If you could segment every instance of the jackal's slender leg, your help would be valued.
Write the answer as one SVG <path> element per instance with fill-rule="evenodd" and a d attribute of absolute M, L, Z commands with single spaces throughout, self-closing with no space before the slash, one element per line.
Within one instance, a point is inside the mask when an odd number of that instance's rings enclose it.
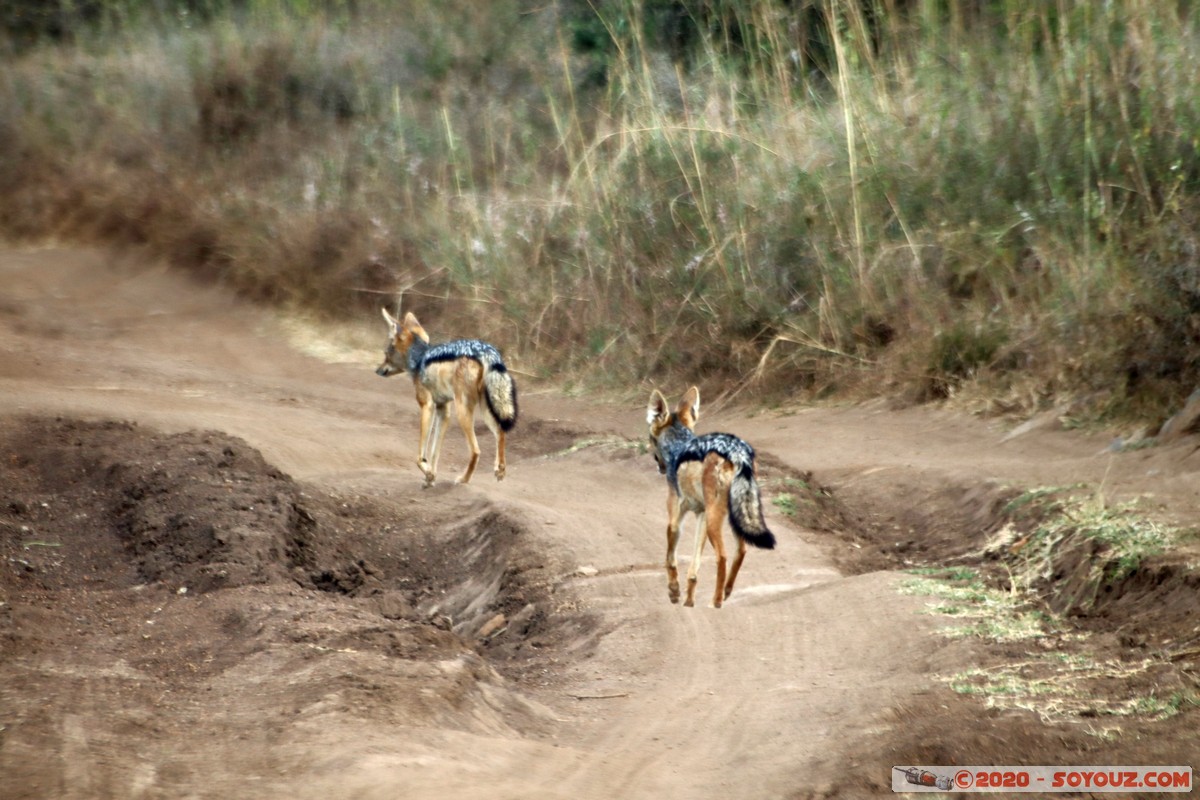
<path fill-rule="evenodd" d="M 745 542 L 736 536 L 737 540 L 737 552 L 734 558 L 726 581 L 724 595 L 727 599 L 732 592 L 734 585 L 737 576 L 745 556 L 747 548 Z"/>
<path fill-rule="evenodd" d="M 479 459 L 480 449 L 474 429 L 474 408 L 465 398 L 461 398 L 456 404 L 458 422 L 466 438 L 469 450 L 469 461 L 463 473 L 456 479 L 457 483 L 465 484 L 470 480 Z"/>
<path fill-rule="evenodd" d="M 680 523 L 682 514 L 679 503 L 673 492 L 668 498 L 668 507 L 669 517 L 667 529 L 667 542 L 666 565 L 668 580 L 669 599 L 673 603 L 678 603 L 680 596 L 680 588 L 678 576 L 677 551 L 680 533 Z"/>
<path fill-rule="evenodd" d="M 698 578 L 698 571 L 706 538 L 705 531 L 706 513 L 698 513 L 694 541 L 693 555 L 688 572 L 688 579 L 687 596 L 684 605 L 690 607 L 694 606 L 695 594 Z"/>
<path fill-rule="evenodd" d="M 716 585 L 714 590 L 713 603 L 714 608 L 720 608 L 725 596 L 726 569 L 727 563 L 722 528 L 724 521 L 723 515 L 714 514 L 707 514 L 706 527 L 706 537 L 712 543 L 716 556 Z"/>
<path fill-rule="evenodd" d="M 418 457 L 418 465 L 425 478 L 425 486 L 431 485 L 433 478 L 433 472 L 430 466 L 428 457 L 431 445 L 431 434 L 436 436 L 436 422 L 434 405 L 431 399 L 417 397 L 420 404 L 420 433 Z"/>
<path fill-rule="evenodd" d="M 505 446 L 506 442 L 506 433 L 497 426 L 492 428 L 496 439 L 496 453 L 494 467 L 494 474 L 497 480 L 503 480 L 506 474 Z"/>
<path fill-rule="evenodd" d="M 448 402 L 437 406 L 434 428 L 431 438 L 430 470 L 427 475 L 427 484 L 432 484 L 436 476 L 441 451 L 448 425 L 450 409 Z"/>
<path fill-rule="evenodd" d="M 436 468 L 436 460 L 438 449 L 438 443 L 443 425 L 442 407 L 434 406 L 432 413 L 432 418 L 429 432 L 422 457 L 423 461 L 431 468 Z"/>
<path fill-rule="evenodd" d="M 506 470 L 505 451 L 506 435 L 485 404 L 483 408 L 483 419 L 485 424 L 495 437 L 496 443 L 496 450 L 494 462 L 494 475 L 498 481 L 504 479 Z"/>

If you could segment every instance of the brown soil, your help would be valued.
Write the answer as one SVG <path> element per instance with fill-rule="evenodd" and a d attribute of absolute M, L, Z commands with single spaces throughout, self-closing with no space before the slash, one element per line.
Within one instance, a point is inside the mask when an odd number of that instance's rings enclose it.
<path fill-rule="evenodd" d="M 1112 502 L 1142 498 L 1144 513 L 1188 527 L 1200 509 L 1196 441 L 1113 454 L 1104 437 L 1044 429 L 1005 440 L 1003 426 L 930 408 L 800 408 L 762 413 L 702 408 L 700 429 L 736 431 L 756 445 L 777 551 L 751 551 L 734 595 L 722 610 L 671 606 L 662 569 L 666 489 L 643 448 L 643 407 L 573 399 L 521 375 L 523 418 L 511 438 L 508 478 L 497 484 L 483 468 L 468 487 L 451 483 L 465 450 L 455 430 L 447 437 L 440 483 L 424 491 L 414 463 L 416 418 L 410 384 L 373 375 L 375 353 L 336 363 L 299 353 L 267 314 L 137 259 L 76 250 L 0 251 L 0 792 L 5 798 L 448 797 L 888 797 L 893 764 L 1193 764 L 1200 752 L 1195 701 L 1200 660 L 1195 536 L 1116 581 L 1091 580 L 1107 554 L 1091 540 L 1066 541 L 1048 578 L 1036 586 L 1042 609 L 1061 613 L 1047 635 L 1013 642 L 943 636 L 947 618 L 925 613 L 929 598 L 900 592 L 910 567 L 971 567 L 993 586 L 1005 586 L 1004 559 L 984 547 L 1014 516 L 1007 503 L 1025 487 L 1085 485 Z M 1072 680 L 1074 704 L 1025 710 L 950 690 L 946 678 L 976 667 L 998 672 L 1052 653 L 1110 667 Z M 1115 702 L 1175 698 L 1173 713 L 1111 714 Z M 705 556 L 699 594 L 707 598 L 714 564 Z M 486 466 L 493 440 L 481 433 Z"/>

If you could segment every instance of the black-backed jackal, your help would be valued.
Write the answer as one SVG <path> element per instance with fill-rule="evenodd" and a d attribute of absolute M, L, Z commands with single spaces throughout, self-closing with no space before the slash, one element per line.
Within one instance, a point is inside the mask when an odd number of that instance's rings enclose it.
<path fill-rule="evenodd" d="M 711 542 L 717 558 L 713 606 L 719 608 L 731 592 L 745 556 L 747 543 L 763 549 L 773 549 L 776 540 L 764 521 L 760 491 L 755 477 L 754 450 L 748 443 L 733 435 L 721 433 L 695 434 L 694 427 L 699 415 L 699 389 L 693 385 L 686 393 L 675 411 L 671 411 L 665 398 L 657 389 L 652 392 L 647 409 L 650 446 L 661 474 L 666 474 L 668 487 L 667 568 L 669 597 L 672 603 L 678 603 L 680 594 L 676 553 L 683 516 L 689 511 L 697 515 L 693 556 L 689 567 L 686 606 L 694 606 L 698 569 L 705 541 Z M 727 517 L 737 540 L 737 553 L 727 574 L 723 526 Z"/>
<path fill-rule="evenodd" d="M 410 311 L 400 323 L 383 308 L 383 315 L 389 326 L 390 333 L 383 361 L 375 373 L 384 377 L 403 372 L 411 373 L 420 410 L 420 433 L 418 465 L 425 477 L 425 487 L 431 486 L 435 481 L 439 455 L 449 418 L 451 401 L 455 404 L 457 418 L 466 438 L 470 452 L 469 464 L 457 479 L 458 484 L 470 481 L 481 452 L 474 430 L 474 411 L 482 399 L 484 421 L 496 437 L 497 445 L 494 473 L 498 481 L 505 477 L 505 436 L 517 422 L 517 397 L 515 384 L 496 348 L 488 343 L 472 339 L 462 339 L 435 345 L 429 345 L 429 336 Z"/>

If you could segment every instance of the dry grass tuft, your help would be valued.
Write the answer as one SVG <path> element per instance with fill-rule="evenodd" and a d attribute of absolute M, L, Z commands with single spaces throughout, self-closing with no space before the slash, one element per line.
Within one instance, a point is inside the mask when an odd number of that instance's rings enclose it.
<path fill-rule="evenodd" d="M 1189 393 L 1200 376 L 1200 237 L 1200 160 L 1195 18 L 1180 4 L 919 4 L 905 9 L 883 1 L 780 5 L 718 1 L 692 13 L 656 0 L 465 3 L 203 3 L 169 16 L 141 3 L 78 3 L 79 13 L 29 29 L 0 16 L 0 51 L 8 55 L 0 80 L 0 231 L 17 240 L 53 236 L 136 245 L 256 297 L 346 318 L 366 313 L 401 289 L 429 315 L 457 317 L 453 329 L 495 339 L 539 370 L 615 387 L 653 376 L 753 389 L 757 397 L 867 391 L 924 401 L 985 395 L 1022 414 L 1074 397 L 1091 397 L 1092 416 L 1157 418 Z"/>

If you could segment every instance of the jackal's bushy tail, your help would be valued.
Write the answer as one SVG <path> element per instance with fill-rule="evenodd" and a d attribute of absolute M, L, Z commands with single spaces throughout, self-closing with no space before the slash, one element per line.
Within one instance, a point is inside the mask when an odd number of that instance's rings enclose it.
<path fill-rule="evenodd" d="M 517 393 L 515 383 L 505 365 L 498 360 L 485 364 L 484 383 L 484 392 L 487 408 L 494 420 L 505 433 L 512 430 L 517 421 L 518 412 Z"/>
<path fill-rule="evenodd" d="M 763 515 L 761 495 L 753 471 L 752 463 L 741 463 L 729 489 L 729 520 L 734 533 L 741 539 L 755 547 L 763 549 L 773 549 L 776 541 L 774 534 L 767 528 Z"/>

